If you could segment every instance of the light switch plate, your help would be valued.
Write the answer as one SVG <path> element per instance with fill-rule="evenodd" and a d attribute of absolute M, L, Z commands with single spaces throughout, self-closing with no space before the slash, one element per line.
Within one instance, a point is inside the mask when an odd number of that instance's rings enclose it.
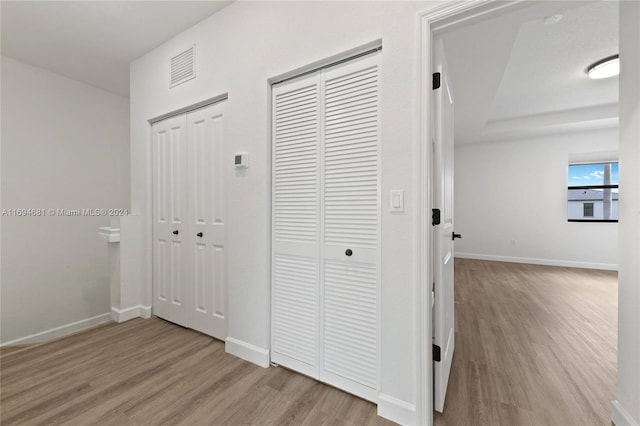
<path fill-rule="evenodd" d="M 390 201 L 390 212 L 395 213 L 404 212 L 404 190 L 391 190 Z"/>

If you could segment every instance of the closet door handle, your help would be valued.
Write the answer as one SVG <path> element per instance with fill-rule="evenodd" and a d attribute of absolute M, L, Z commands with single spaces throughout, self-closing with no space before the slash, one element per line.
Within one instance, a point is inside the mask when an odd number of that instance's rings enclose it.
<path fill-rule="evenodd" d="M 345 251 L 345 255 L 348 256 L 352 256 L 353 253 L 351 249 L 348 249 Z"/>
<path fill-rule="evenodd" d="M 200 232 L 196 234 L 198 236 L 196 237 L 201 237 L 202 238 L 203 237 L 203 233 L 201 232 Z"/>
<path fill-rule="evenodd" d="M 174 230 L 172 233 L 175 235 L 178 235 L 179 233 L 179 231 L 178 230 Z"/>

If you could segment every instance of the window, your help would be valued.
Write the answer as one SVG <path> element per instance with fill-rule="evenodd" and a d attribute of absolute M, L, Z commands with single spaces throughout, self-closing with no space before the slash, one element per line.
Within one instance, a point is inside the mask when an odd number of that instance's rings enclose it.
<path fill-rule="evenodd" d="M 605 163 L 571 164 L 568 167 L 568 222 L 618 222 L 618 205 L 619 201 L 618 190 L 619 185 L 618 162 L 603 162 Z"/>
<path fill-rule="evenodd" d="M 594 215 L 594 203 L 592 202 L 585 202 L 583 205 L 583 216 L 586 217 L 593 217 Z"/>

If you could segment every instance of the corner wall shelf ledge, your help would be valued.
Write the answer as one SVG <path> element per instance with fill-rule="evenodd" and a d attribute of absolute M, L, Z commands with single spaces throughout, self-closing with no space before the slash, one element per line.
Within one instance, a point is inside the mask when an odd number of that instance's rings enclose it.
<path fill-rule="evenodd" d="M 107 227 L 99 227 L 99 233 L 98 231 L 99 238 L 105 240 L 110 243 L 115 243 L 120 242 L 120 228 L 105 226 Z"/>

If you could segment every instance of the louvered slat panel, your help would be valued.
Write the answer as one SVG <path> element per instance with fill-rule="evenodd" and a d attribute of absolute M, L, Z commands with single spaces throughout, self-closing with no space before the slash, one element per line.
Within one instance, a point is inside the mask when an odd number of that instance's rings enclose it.
<path fill-rule="evenodd" d="M 274 199 L 275 206 L 274 233 L 276 240 L 303 243 L 316 243 L 318 228 L 317 182 L 318 154 L 318 92 L 316 83 L 276 95 L 274 105 L 274 128 L 275 160 Z"/>
<path fill-rule="evenodd" d="M 317 350 L 316 339 L 317 334 L 318 290 L 318 280 L 317 261 L 313 259 L 289 255 L 276 255 L 274 261 L 273 304 L 273 351 L 312 366 L 316 365 Z"/>
<path fill-rule="evenodd" d="M 170 59 L 170 86 L 172 87 L 196 77 L 195 76 L 195 46 L 194 46 L 176 55 Z"/>
<path fill-rule="evenodd" d="M 324 369 L 330 372 L 374 389 L 377 385 L 377 277 L 375 265 L 351 264 L 346 269 L 344 263 L 327 260 L 325 264 L 324 295 L 324 321 L 323 328 L 324 350 Z"/>
<path fill-rule="evenodd" d="M 325 87 L 325 112 L 324 203 L 324 241 L 328 244 L 370 248 L 376 248 L 377 242 L 378 176 L 378 70 L 375 65 L 346 75 L 327 80 Z"/>

